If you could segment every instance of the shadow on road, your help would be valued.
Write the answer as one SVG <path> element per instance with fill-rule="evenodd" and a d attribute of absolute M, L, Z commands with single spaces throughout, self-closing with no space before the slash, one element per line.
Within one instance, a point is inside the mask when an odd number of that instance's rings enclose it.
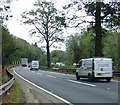
<path fill-rule="evenodd" d="M 99 79 L 96 79 L 90 82 L 91 81 L 87 81 L 89 80 L 85 78 L 80 78 L 82 79 L 76 81 L 82 82 L 85 81 L 83 82 L 95 83 L 108 83 L 106 80 L 102 79 L 103 80 Z"/>

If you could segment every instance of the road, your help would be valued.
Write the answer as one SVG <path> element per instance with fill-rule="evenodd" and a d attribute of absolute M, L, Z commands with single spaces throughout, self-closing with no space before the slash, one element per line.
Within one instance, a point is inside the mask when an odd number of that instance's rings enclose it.
<path fill-rule="evenodd" d="M 88 82 L 88 80 L 83 78 L 82 80 L 77 81 L 75 77 L 75 75 L 66 74 L 51 72 L 39 70 L 40 71 L 32 71 L 28 68 L 22 67 L 16 67 L 15 70 L 16 73 L 20 75 L 24 78 L 46 90 L 64 99 L 73 104 L 82 103 L 112 103 L 112 105 L 118 105 L 115 103 L 118 103 L 118 92 L 119 88 L 118 86 L 119 82 L 117 81 L 113 81 L 113 80 L 110 82 L 109 83 L 103 80 L 96 81 L 92 82 Z"/>

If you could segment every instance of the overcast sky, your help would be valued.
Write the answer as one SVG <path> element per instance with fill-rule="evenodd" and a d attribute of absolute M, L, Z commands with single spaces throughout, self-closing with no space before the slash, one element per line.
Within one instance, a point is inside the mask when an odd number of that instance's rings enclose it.
<path fill-rule="evenodd" d="M 25 25 L 21 22 L 20 21 L 22 20 L 21 15 L 24 11 L 28 10 L 30 11 L 33 7 L 34 9 L 33 3 L 36 1 L 34 0 L 14 0 L 12 1 L 10 7 L 11 5 L 11 14 L 13 15 L 13 19 L 12 17 L 8 22 L 7 20 L 7 25 L 11 34 L 13 34 L 13 35 L 23 39 L 27 41 L 27 42 L 31 44 L 34 43 L 39 40 L 38 38 L 34 37 L 30 37 L 29 34 L 30 27 L 27 26 L 29 25 Z M 63 7 L 61 6 L 65 4 L 67 0 L 57 0 L 56 3 L 57 8 L 58 8 L 59 10 Z M 62 44 L 62 46 L 60 45 L 58 45 L 59 49 L 61 48 L 61 50 L 65 50 L 65 44 Z M 40 44 L 42 43 L 38 44 L 38 46 L 45 46 L 45 45 L 44 43 Z M 46 0 L 49 1 L 51 0 Z M 53 48 L 52 49 L 53 51 Z"/>
<path fill-rule="evenodd" d="M 29 34 L 30 26 L 26 25 L 25 25 L 21 22 L 20 21 L 22 20 L 21 15 L 24 11 L 28 10 L 30 11 L 33 7 L 34 9 L 33 3 L 36 1 L 34 0 L 13 0 L 11 3 L 11 13 L 13 16 L 14 17 L 10 19 L 7 23 L 7 25 L 11 34 L 13 34 L 13 35 L 23 39 L 27 41 L 27 42 L 31 44 L 34 43 L 39 40 L 40 39 L 38 39 L 34 37 L 30 37 Z M 63 5 L 68 4 L 68 2 L 71 0 L 56 0 L 56 4 L 55 5 L 57 9 L 61 10 Z M 73 28 L 71 32 L 71 28 L 69 31 L 65 31 L 64 36 L 67 36 L 73 33 L 75 33 L 74 29 L 73 31 Z M 61 50 L 65 50 L 65 44 L 60 44 L 62 45 L 58 45 L 58 48 Z M 45 44 L 44 43 L 40 43 L 38 44 L 39 48 L 41 46 L 45 46 Z M 50 1 L 51 0 L 46 0 L 46 1 Z M 53 1 L 55 0 L 52 0 Z M 53 48 L 52 49 L 53 51 Z"/>

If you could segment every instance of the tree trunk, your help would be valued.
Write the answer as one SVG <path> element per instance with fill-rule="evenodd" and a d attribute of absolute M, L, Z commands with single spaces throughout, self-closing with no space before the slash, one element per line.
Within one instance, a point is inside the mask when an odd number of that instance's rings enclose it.
<path fill-rule="evenodd" d="M 47 53 L 47 66 L 49 69 L 50 65 L 50 55 L 49 46 L 49 42 L 47 40 L 47 47 L 46 45 Z"/>
<path fill-rule="evenodd" d="M 95 43 L 95 56 L 98 57 L 102 57 L 103 56 L 102 51 L 102 34 L 101 21 L 101 2 L 96 2 L 96 8 L 95 21 L 96 21 L 95 24 L 96 22 L 95 27 L 96 32 Z"/>

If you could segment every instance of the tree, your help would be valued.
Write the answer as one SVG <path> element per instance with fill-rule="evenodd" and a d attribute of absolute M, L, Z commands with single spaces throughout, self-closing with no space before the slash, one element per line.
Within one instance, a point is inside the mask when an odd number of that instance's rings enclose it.
<path fill-rule="evenodd" d="M 53 63 L 60 62 L 64 62 L 64 52 L 60 50 L 53 50 L 51 53 L 51 59 Z"/>
<path fill-rule="evenodd" d="M 24 57 L 28 58 L 29 61 L 33 61 L 31 60 L 36 59 L 40 61 L 40 65 L 43 66 L 41 65 L 45 65 L 46 61 L 45 56 L 46 56 L 42 50 L 36 46 L 32 45 L 31 45 L 24 40 L 14 36 L 9 33 L 9 30 L 4 27 L 1 29 L 3 29 L 2 33 L 3 31 L 2 38 L 3 38 L 2 43 L 2 66 L 4 69 L 4 65 L 8 64 L 12 64 L 14 60 L 15 61 L 20 61 L 22 57 Z"/>
<path fill-rule="evenodd" d="M 63 16 L 57 16 L 59 15 L 56 8 L 55 8 L 53 3 L 49 2 L 41 2 L 39 1 L 34 4 L 34 6 L 37 8 L 34 10 L 32 10 L 28 12 L 27 11 L 23 13 L 22 17 L 24 17 L 22 18 L 26 20 L 23 20 L 25 24 L 33 25 L 35 27 L 30 31 L 30 35 L 35 35 L 39 37 L 40 39 L 39 43 L 40 42 L 44 42 L 46 43 L 47 57 L 47 66 L 50 67 L 50 47 L 56 42 L 64 41 L 63 38 L 62 34 L 59 32 L 62 32 L 62 25 L 65 25 L 65 21 Z"/>
<path fill-rule="evenodd" d="M 103 48 L 103 52 L 106 57 L 111 57 L 113 61 L 113 65 L 117 66 L 116 65 L 118 66 L 119 63 L 120 65 L 119 52 L 119 43 L 118 38 L 119 40 L 119 35 L 120 33 L 116 32 L 109 31 L 108 34 L 110 35 L 105 36 L 103 40 L 103 46 L 104 44 Z"/>
<path fill-rule="evenodd" d="M 80 2 L 76 0 L 72 0 L 74 1 L 63 8 L 67 10 L 69 9 L 70 12 L 70 9 L 74 9 L 75 12 L 73 16 L 72 16 L 69 14 L 67 18 L 68 20 L 69 18 L 69 23 L 72 23 L 72 26 L 69 27 L 74 27 L 75 27 L 75 28 L 80 26 L 81 24 L 86 23 L 90 23 L 94 28 L 96 33 L 95 38 L 95 56 L 103 56 L 102 51 L 102 42 L 103 34 L 102 27 L 107 28 L 105 29 L 111 28 L 117 30 L 119 29 L 120 21 L 120 12 L 119 14 L 120 6 L 120 2 L 108 2 L 110 3 L 100 2 L 101 1 L 97 2 L 98 1 L 94 2 Z M 85 10 L 87 15 L 81 16 L 81 13 Z M 85 16 L 93 17 L 88 20 L 86 20 Z M 69 26 L 69 25 L 68 23 L 67 26 L 68 28 Z M 68 11 L 67 14 L 65 14 L 67 17 Z M 85 4 L 84 5 L 84 6 L 81 5 Z"/>
<path fill-rule="evenodd" d="M 12 0 L 3 0 L 5 1 L 0 1 L 0 4 L 2 4 L 4 5 L 1 5 L 0 10 L 0 24 L 3 24 L 4 22 L 5 21 L 10 20 L 8 19 L 12 17 L 13 16 L 9 13 L 11 12 L 10 9 L 10 4 Z"/>
<path fill-rule="evenodd" d="M 95 30 L 96 34 L 95 41 L 95 56 L 102 57 L 103 56 L 102 51 L 102 33 L 101 20 L 101 2 L 96 2 L 96 7 L 95 11 L 96 9 L 95 16 Z"/>
<path fill-rule="evenodd" d="M 96 34 L 95 39 L 95 56 L 103 56 L 102 47 L 103 49 L 102 44 L 102 37 L 103 39 L 102 27 L 101 25 L 103 24 L 107 26 L 108 28 L 108 26 L 112 26 L 112 28 L 116 27 L 117 25 L 117 29 L 120 24 L 119 20 L 120 20 L 118 16 L 119 16 L 118 8 L 119 10 L 120 8 L 119 9 L 120 3 L 116 3 L 110 2 L 112 3 L 106 3 L 106 4 L 102 2 L 99 1 L 99 2 L 87 4 L 85 6 L 86 10 L 87 8 L 87 13 L 90 14 L 95 17 L 95 30 Z M 115 23 L 118 22 L 117 24 Z"/>
<path fill-rule="evenodd" d="M 9 29 L 6 29 L 3 25 L 2 28 L 3 29 L 2 32 L 2 67 L 4 70 L 4 66 L 7 62 L 8 64 L 9 59 L 12 54 L 18 50 L 18 49 L 14 43 L 13 38 L 12 34 L 11 36 L 10 34 L 8 30 Z"/>
<path fill-rule="evenodd" d="M 69 58 L 69 62 L 73 61 L 71 62 L 74 63 L 78 63 L 79 60 L 83 58 L 87 58 L 95 56 L 94 55 L 94 38 L 93 33 L 95 32 L 91 29 L 89 29 L 89 30 L 81 34 L 76 34 L 72 36 L 70 36 L 72 37 L 68 39 L 67 43 L 66 47 L 67 45 L 67 55 L 70 55 L 68 56 Z"/>

